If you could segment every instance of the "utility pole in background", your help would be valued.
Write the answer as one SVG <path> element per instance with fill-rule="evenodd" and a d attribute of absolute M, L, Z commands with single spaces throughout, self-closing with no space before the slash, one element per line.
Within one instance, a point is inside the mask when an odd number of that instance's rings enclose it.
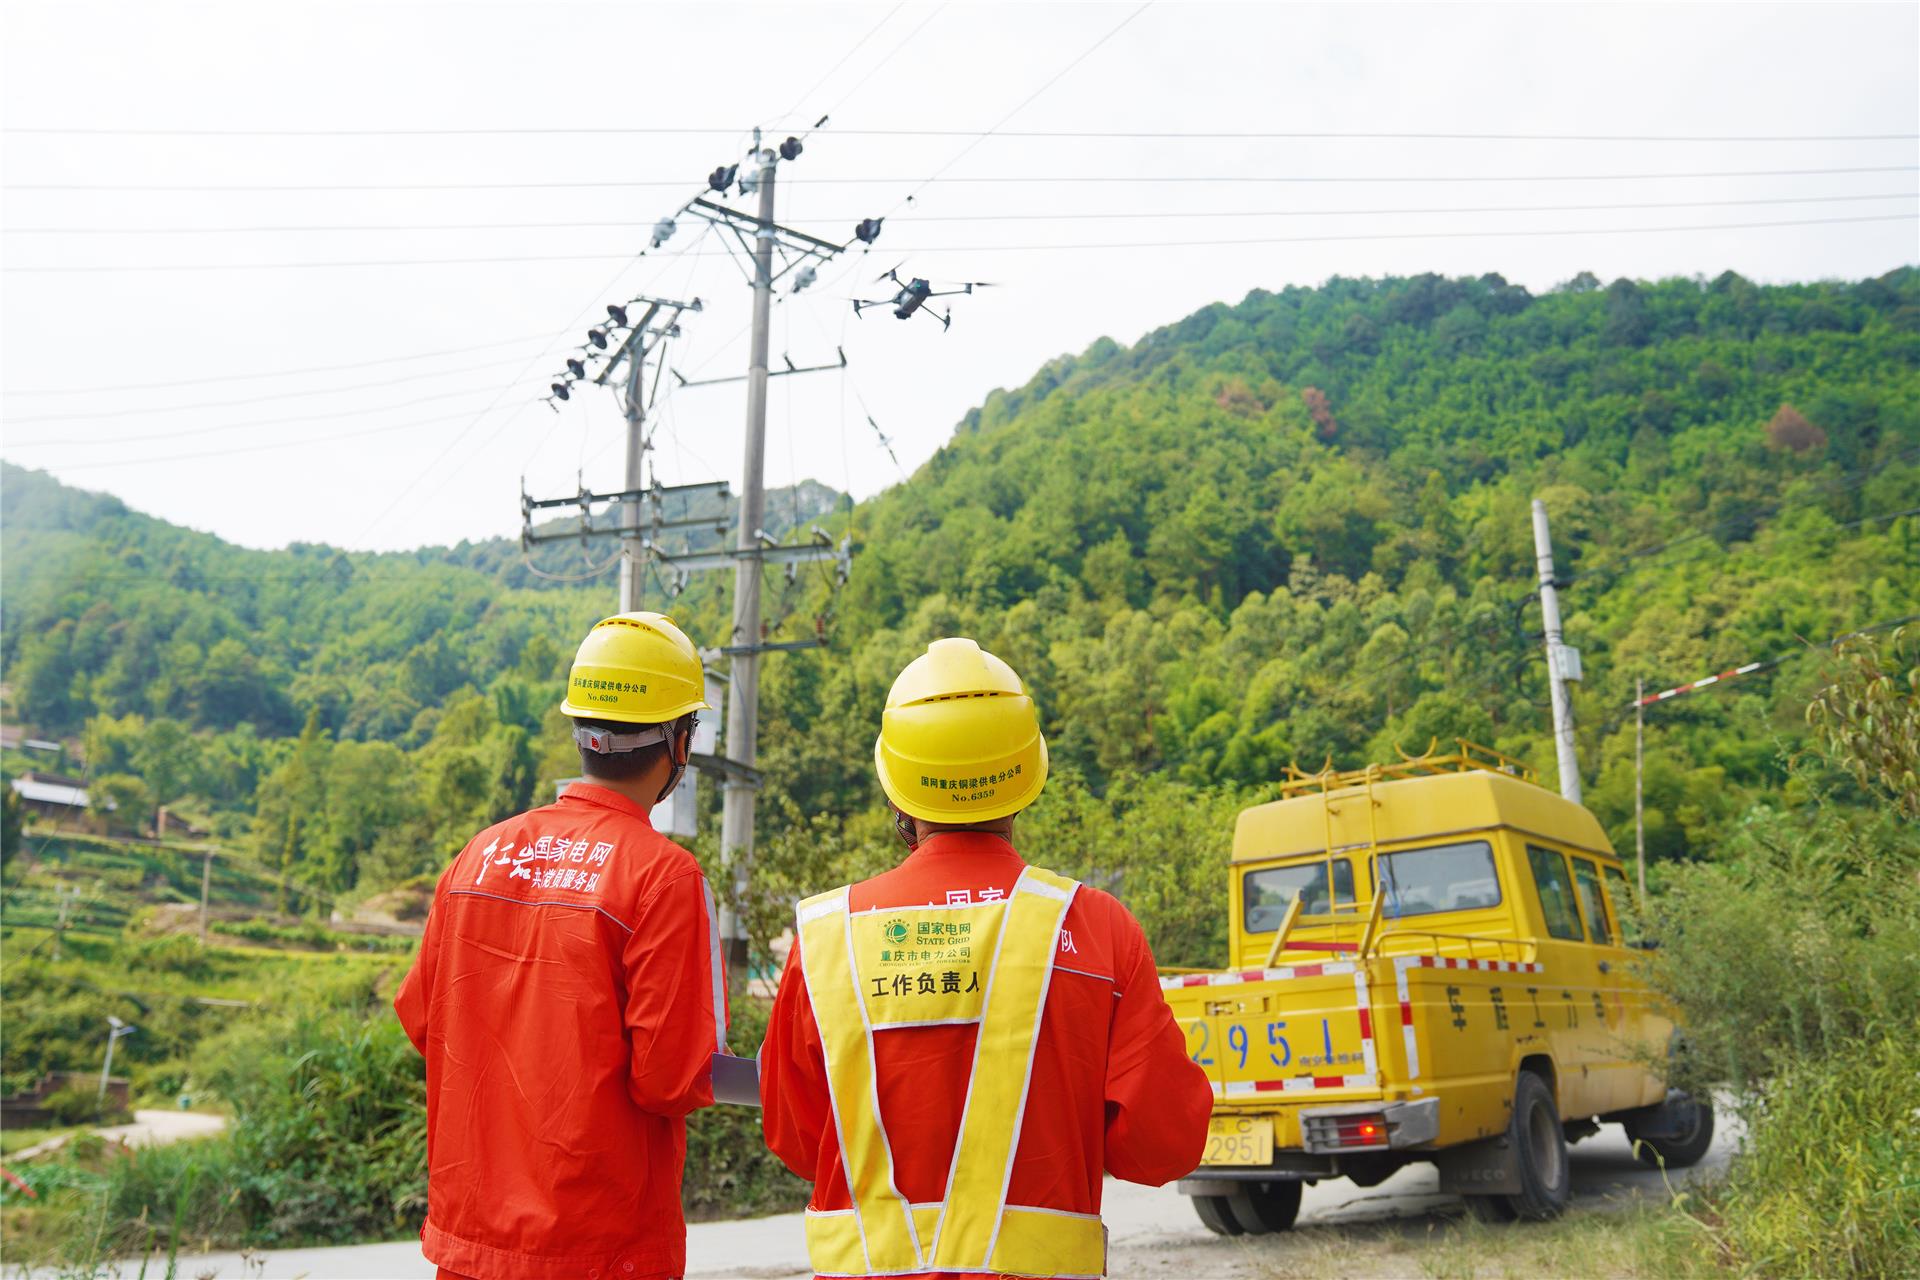
<path fill-rule="evenodd" d="M 1579 650 L 1562 644 L 1562 630 L 1547 513 L 1542 500 L 1533 499 L 1531 508 L 1538 577 L 1550 681 L 1552 711 L 1560 794 L 1577 804 L 1583 801 L 1574 738 L 1574 725 L 1568 683 L 1582 678 Z"/>
<path fill-rule="evenodd" d="M 740 556 L 736 565 L 725 752 L 729 759 L 751 771 L 757 759 L 757 703 L 762 581 L 761 542 L 764 519 L 764 463 L 773 266 L 776 162 L 773 150 L 763 148 L 753 157 L 758 169 L 758 220 L 753 247 L 753 302 L 742 491 L 735 547 Z M 732 901 L 738 901 L 745 891 L 753 846 L 757 777 L 731 772 L 724 783 L 721 846 L 723 870 L 733 888 Z M 744 980 L 747 938 L 731 901 L 723 911 L 719 928 L 727 946 L 730 977 Z"/>
<path fill-rule="evenodd" d="M 204 853 L 203 862 L 203 875 L 199 917 L 199 935 L 201 944 L 205 946 L 208 936 L 208 908 L 210 884 L 210 873 L 213 851 L 210 846 Z"/>
<path fill-rule="evenodd" d="M 1646 869 L 1643 794 L 1644 688 L 1644 677 L 1636 678 L 1635 724 L 1635 773 L 1634 806 L 1638 888 L 1641 902 L 1646 902 Z"/>

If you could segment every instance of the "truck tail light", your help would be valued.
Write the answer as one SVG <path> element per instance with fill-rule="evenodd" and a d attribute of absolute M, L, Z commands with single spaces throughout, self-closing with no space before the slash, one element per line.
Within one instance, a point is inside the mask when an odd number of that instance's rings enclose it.
<path fill-rule="evenodd" d="M 1385 1117 L 1377 1112 L 1335 1115 L 1307 1115 L 1302 1118 L 1304 1143 L 1309 1150 L 1324 1151 L 1383 1149 L 1389 1147 L 1389 1132 Z"/>

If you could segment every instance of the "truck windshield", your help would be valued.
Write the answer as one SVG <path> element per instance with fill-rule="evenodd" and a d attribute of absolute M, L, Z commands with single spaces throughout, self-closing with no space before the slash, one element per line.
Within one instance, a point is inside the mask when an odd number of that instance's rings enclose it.
<path fill-rule="evenodd" d="M 1482 909 L 1500 905 L 1501 892 L 1489 843 L 1482 840 L 1380 854 L 1376 859 L 1378 883 L 1386 897 L 1381 913 L 1390 918 L 1434 913 Z"/>
<path fill-rule="evenodd" d="M 1245 932 L 1273 932 L 1279 928 L 1295 895 L 1301 894 L 1303 914 L 1325 914 L 1329 908 L 1326 859 L 1309 863 L 1250 871 L 1244 877 L 1244 896 Z M 1334 860 L 1334 888 L 1339 901 L 1349 904 L 1354 902 L 1352 863 L 1347 857 Z"/>

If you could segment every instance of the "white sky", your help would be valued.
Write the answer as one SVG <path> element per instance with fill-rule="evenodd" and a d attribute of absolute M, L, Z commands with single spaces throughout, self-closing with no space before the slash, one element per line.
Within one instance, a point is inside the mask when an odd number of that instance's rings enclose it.
<path fill-rule="evenodd" d="M 988 130 L 1111 31 L 1138 5 L 313 4 L 103 5 L 60 0 L 5 6 L 0 454 L 169 519 L 261 548 L 302 540 L 391 549 L 517 532 L 520 476 L 537 495 L 619 484 L 622 430 L 606 393 L 578 396 L 557 415 L 533 401 L 604 305 L 643 290 L 704 298 L 671 362 L 704 377 L 744 373 L 749 292 L 714 234 L 699 246 L 692 218 L 660 254 L 621 263 L 762 122 L 782 136 L 831 109 L 832 120 L 781 173 L 780 218 L 835 241 L 939 173 L 887 226 L 872 254 L 823 267 L 820 287 L 774 310 L 773 356 L 819 364 L 844 342 L 853 369 L 774 381 L 769 413 L 768 484 L 809 476 L 865 496 L 899 478 L 865 421 L 864 403 L 913 469 L 992 388 L 1022 384 L 1044 361 L 1108 335 L 1127 343 L 1210 302 L 1335 275 L 1498 272 L 1539 291 L 1588 268 L 1604 279 L 1738 271 L 1764 281 L 1863 277 L 1919 260 L 1920 6 L 1308 6 L 1153 4 L 1005 122 L 1004 130 L 1904 136 L 1890 141 L 1683 142 L 879 136 L 857 130 Z M 664 483 L 739 477 L 744 393 L 737 385 L 662 396 L 657 473 Z M 855 322 L 847 298 L 887 292 L 866 282 L 904 258 L 912 274 L 1001 285 L 955 303 L 952 331 L 876 311 Z M 45 135 L 40 128 L 219 130 L 690 129 L 715 133 L 323 136 Z M 1013 246 L 1436 234 L 1443 237 L 1038 251 Z M 353 184 L 663 183 L 667 186 L 348 191 Z M 309 186 L 303 191 L 33 190 L 44 185 Z M 565 257 L 588 260 L 288 268 L 263 264 Z M 1635 232 L 1626 230 L 1838 218 L 1883 220 L 1765 228 Z M 1881 172 L 1631 179 L 1617 175 L 1844 169 Z M 484 230 L 401 229 L 477 223 L 615 224 Z M 1052 175 L 1126 182 L 966 182 Z M 455 349 L 443 357 L 291 373 Z M 1502 212 L 1520 206 L 1681 205 Z M 154 228 L 322 229 L 155 233 Z"/>

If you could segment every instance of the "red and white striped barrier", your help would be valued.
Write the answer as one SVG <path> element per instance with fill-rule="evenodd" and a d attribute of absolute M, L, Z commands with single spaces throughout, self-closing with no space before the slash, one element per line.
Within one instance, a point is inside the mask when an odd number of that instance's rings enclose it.
<path fill-rule="evenodd" d="M 1630 701 L 1628 706 L 1646 706 L 1758 670 L 1773 663 L 1776 659 L 1754 662 L 1650 695 Z"/>
<path fill-rule="evenodd" d="M 1160 978 L 1160 985 L 1166 990 L 1205 986 L 1223 986 L 1251 982 L 1272 981 L 1360 972 L 1355 962 L 1330 962 L 1326 963 L 1211 973 L 1173 975 Z"/>
<path fill-rule="evenodd" d="M 1543 965 L 1530 962 L 1483 960 L 1436 956 L 1401 956 L 1394 959 L 1397 998 L 1409 1079 L 1418 1079 L 1420 1068 L 1407 971 L 1416 968 L 1453 969 L 1524 973 L 1543 972 Z"/>

